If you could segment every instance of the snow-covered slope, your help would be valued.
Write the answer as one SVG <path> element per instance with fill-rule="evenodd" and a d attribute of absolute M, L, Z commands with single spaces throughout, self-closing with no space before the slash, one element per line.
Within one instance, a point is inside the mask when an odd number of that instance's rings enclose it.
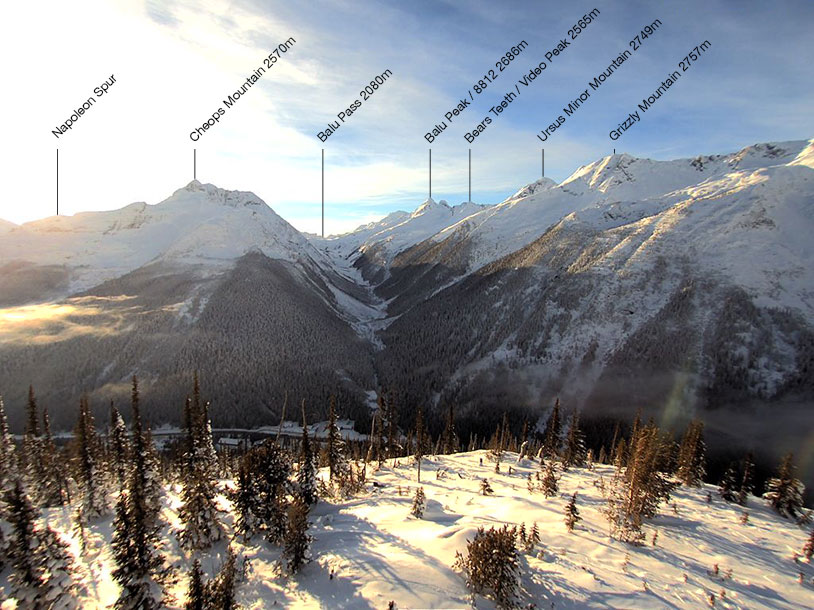
<path fill-rule="evenodd" d="M 57 216 L 25 224 L 6 235 L 0 243 L 0 265 L 17 259 L 42 265 L 66 265 L 73 275 L 69 291 L 75 292 L 123 275 L 148 263 L 158 261 L 187 264 L 201 263 L 217 267 L 220 263 L 231 262 L 250 251 L 259 251 L 270 258 L 291 261 L 313 260 L 325 268 L 331 265 L 301 234 L 252 193 L 219 189 L 212 185 L 193 181 L 159 204 L 134 203 L 116 211 L 80 213 L 74 216 Z"/>
<path fill-rule="evenodd" d="M 240 566 L 250 566 L 236 590 L 237 602 L 248 608 L 312 608 L 383 609 L 392 601 L 395 608 L 496 608 L 493 601 L 467 591 L 463 576 L 453 569 L 456 552 L 464 553 L 479 527 L 521 526 L 529 533 L 536 522 L 542 539 L 530 550 L 519 550 L 519 607 L 568 609 L 589 608 L 710 608 L 793 609 L 814 607 L 814 567 L 800 555 L 809 532 L 771 511 L 764 500 L 750 495 L 747 508 L 722 502 L 715 487 L 679 488 L 673 495 L 674 504 L 662 505 L 659 516 L 645 521 L 646 544 L 637 548 L 609 538 L 600 485 L 609 483 L 614 467 L 597 465 L 595 470 L 572 468 L 563 474 L 555 497 L 527 491 L 526 476 L 539 471 L 541 465 L 507 452 L 498 474 L 484 451 L 425 458 L 421 475 L 427 505 L 422 519 L 409 515 L 417 484 L 415 464 L 408 457 L 369 473 L 365 491 L 350 500 L 321 501 L 310 511 L 311 559 L 294 577 L 284 573 L 280 548 L 257 536 L 249 542 L 232 541 Z M 48 509 L 48 522 L 68 543 L 86 590 L 79 605 L 90 610 L 111 607 L 120 592 L 111 575 L 114 568 L 110 544 L 111 516 L 86 526 L 87 548 L 82 554 L 69 510 Z M 221 540 L 211 549 L 193 555 L 179 547 L 176 537 L 179 527 L 180 489 L 173 485 L 163 504 L 162 553 L 177 570 L 178 580 L 169 580 L 170 608 L 183 608 L 194 556 L 199 558 L 206 577 L 212 577 L 224 560 L 227 542 Z M 581 519 L 570 534 L 564 524 L 564 508 L 574 492 Z M 234 521 L 233 506 L 224 494 L 216 497 L 230 535 Z M 479 493 L 482 479 L 488 479 L 494 493 L 485 497 Z M 0 576 L 0 591 L 8 597 L 7 571 Z"/>
<path fill-rule="evenodd" d="M 502 203 L 471 216 L 461 225 L 471 248 L 469 268 L 474 270 L 528 244 L 556 222 L 572 213 L 587 210 L 602 214 L 617 202 L 643 202 L 654 199 L 663 199 L 655 205 L 661 208 L 677 202 L 679 198 L 703 194 L 709 197 L 745 188 L 760 178 L 751 175 L 768 167 L 790 165 L 807 169 L 813 155 L 810 142 L 795 141 L 753 145 L 733 154 L 707 156 L 669 161 L 656 161 L 635 158 L 627 154 L 612 155 L 580 168 L 559 185 L 546 184 L 546 188 L 535 188 L 536 182 Z M 779 174 L 773 182 L 780 183 L 787 179 L 791 181 L 789 185 L 775 184 L 778 190 L 793 190 L 800 186 L 796 176 L 805 176 L 809 172 Z M 437 242 L 454 235 L 461 240 L 459 226 L 451 225 L 431 238 Z M 738 178 L 725 178 L 731 174 Z"/>
<path fill-rule="evenodd" d="M 0 234 L 6 233 L 18 227 L 16 224 L 0 219 Z"/>
<path fill-rule="evenodd" d="M 349 233 L 331 237 L 319 242 L 336 256 L 346 257 L 360 253 L 380 261 L 382 265 L 388 265 L 398 253 L 442 231 L 448 227 L 487 207 L 470 202 L 464 202 L 456 206 L 451 206 L 444 200 L 436 201 L 429 197 L 411 213 L 399 211 L 390 214 L 380 221 L 364 225 Z"/>

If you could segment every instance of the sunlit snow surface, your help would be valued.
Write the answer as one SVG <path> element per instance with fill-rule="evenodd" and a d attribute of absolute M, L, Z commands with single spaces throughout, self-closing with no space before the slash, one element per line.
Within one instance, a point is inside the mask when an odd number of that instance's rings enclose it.
<path fill-rule="evenodd" d="M 597 483 L 611 479 L 613 467 L 598 465 L 594 471 L 573 468 L 563 474 L 556 497 L 527 493 L 525 476 L 538 470 L 540 464 L 526 460 L 517 465 L 516 454 L 506 453 L 498 475 L 485 451 L 424 459 L 421 478 L 427 498 L 427 510 L 420 520 L 409 515 L 417 478 L 413 459 L 401 459 L 395 469 L 392 462 L 370 474 L 365 492 L 357 498 L 334 502 L 321 501 L 311 512 L 314 557 L 296 577 L 285 576 L 279 568 L 280 549 L 259 539 L 234 546 L 240 556 L 250 559 L 249 579 L 239 586 L 237 600 L 247 608 L 385 608 L 391 599 L 401 608 L 494 608 L 492 602 L 469 594 L 460 575 L 451 569 L 457 551 L 463 551 L 478 527 L 539 523 L 542 542 L 532 554 L 521 553 L 521 604 L 535 603 L 537 608 L 704 608 L 713 593 L 716 608 L 806 608 L 814 606 L 814 568 L 803 559 L 795 563 L 809 532 L 774 514 L 760 498 L 749 497 L 748 523 L 741 524 L 742 507 L 722 502 L 713 486 L 678 490 L 673 496 L 677 509 L 665 504 L 658 517 L 646 523 L 647 544 L 637 548 L 611 540 L 601 511 L 605 503 Z M 109 541 L 111 519 L 92 525 L 91 550 L 79 560 L 90 594 L 80 602 L 83 608 L 104 608 L 116 601 L 117 588 L 110 578 L 112 568 Z M 178 570 L 179 582 L 169 590 L 176 598 L 171 607 L 182 608 L 192 556 L 180 551 L 170 527 L 164 527 L 164 552 Z M 66 510 L 49 510 L 49 520 L 71 543 L 72 554 L 80 557 Z M 567 499 L 575 491 L 582 520 L 570 535 L 562 522 Z M 162 515 L 167 522 L 178 528 L 179 488 L 173 488 Z M 222 543 L 201 555 L 202 567 L 209 572 L 218 568 L 226 546 Z M 481 478 L 488 478 L 495 494 L 486 497 L 479 494 Z M 3 596 L 8 596 L 7 571 L 2 574 Z M 220 506 L 228 512 L 230 503 L 221 495 Z M 231 531 L 232 516 L 224 517 Z M 806 585 L 797 582 L 801 571 Z M 657 530 L 656 547 L 650 543 Z M 14 608 L 9 600 L 1 608 Z"/>

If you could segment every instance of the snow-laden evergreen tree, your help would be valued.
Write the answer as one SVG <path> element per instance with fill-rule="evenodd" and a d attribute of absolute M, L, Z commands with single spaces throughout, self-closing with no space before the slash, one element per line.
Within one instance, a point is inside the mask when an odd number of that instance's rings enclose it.
<path fill-rule="evenodd" d="M 329 476 L 331 483 L 341 488 L 347 479 L 349 467 L 345 453 L 345 444 L 342 438 L 337 424 L 336 407 L 336 399 L 331 395 L 329 403 L 328 446 L 328 458 Z"/>
<path fill-rule="evenodd" d="M 737 468 L 734 462 L 729 465 L 726 471 L 725 471 L 719 484 L 719 493 L 726 502 L 735 502 L 738 498 Z"/>
<path fill-rule="evenodd" d="M 182 504 L 178 514 L 184 528 L 179 532 L 179 540 L 184 547 L 190 549 L 205 549 L 223 537 L 224 532 L 219 520 L 215 499 L 217 492 L 217 459 L 212 440 L 211 426 L 208 419 L 208 407 L 201 404 L 199 381 L 196 373 L 194 380 L 193 401 L 187 400 L 185 407 L 185 439 L 184 446 L 187 452 L 182 462 L 186 465 L 183 474 Z"/>
<path fill-rule="evenodd" d="M 576 505 L 576 501 L 577 491 L 571 497 L 565 509 L 565 522 L 568 532 L 572 532 L 577 522 L 581 521 L 583 518 L 579 515 L 579 511 Z"/>
<path fill-rule="evenodd" d="M 51 431 L 49 414 L 46 407 L 43 411 L 43 436 L 41 440 L 40 453 L 39 473 L 37 477 L 39 481 L 39 494 L 40 505 L 46 507 L 61 506 L 68 502 L 68 489 L 64 461 L 60 452 L 55 445 Z"/>
<path fill-rule="evenodd" d="M 110 409 L 110 424 L 108 442 L 108 467 L 112 478 L 115 482 L 117 489 L 120 491 L 125 488 L 127 481 L 127 474 L 129 469 L 131 449 L 125 422 L 115 405 L 111 402 Z"/>
<path fill-rule="evenodd" d="M 76 477 L 80 495 L 79 516 L 83 523 L 106 514 L 108 510 L 106 488 L 102 472 L 99 467 L 100 457 L 100 445 L 96 432 L 94 420 L 91 413 L 87 396 L 83 396 L 80 400 L 79 418 L 74 432 L 75 452 L 74 456 Z"/>
<path fill-rule="evenodd" d="M 411 513 L 415 518 L 422 519 L 425 508 L 426 502 L 425 494 L 422 486 L 418 486 L 416 491 L 411 509 Z"/>
<path fill-rule="evenodd" d="M 540 451 L 540 458 L 551 459 L 559 457 L 561 444 L 561 430 L 562 426 L 561 419 L 559 398 L 557 398 L 550 414 L 547 420 L 543 436 L 543 444 Z"/>
<path fill-rule="evenodd" d="M 132 382 L 131 405 L 133 417 L 132 426 L 132 451 L 128 487 L 131 497 L 135 495 L 143 499 L 145 511 L 146 524 L 151 527 L 157 526 L 161 507 L 162 486 L 156 453 L 151 441 L 150 430 L 144 428 L 141 417 L 140 398 L 137 379 L 134 375 Z"/>
<path fill-rule="evenodd" d="M 27 488 L 30 490 L 31 500 L 36 505 L 40 504 L 42 484 L 42 448 L 43 442 L 40 431 L 38 407 L 33 387 L 29 385 L 28 397 L 26 408 L 26 421 L 19 466 Z"/>
<path fill-rule="evenodd" d="M 312 537 L 308 533 L 308 515 L 310 507 L 301 497 L 295 497 L 288 508 L 288 515 L 287 526 L 283 542 L 283 552 L 289 572 L 293 574 L 299 571 L 306 561 Z"/>
<path fill-rule="evenodd" d="M 18 479 L 8 496 L 8 519 L 11 526 L 8 554 L 11 560 L 12 572 L 9 578 L 12 595 L 16 600 L 18 608 L 76 608 L 77 585 L 74 581 L 74 566 L 66 544 L 60 540 L 50 527 L 38 525 L 40 518 Z"/>
<path fill-rule="evenodd" d="M 688 426 L 680 446 L 676 474 L 677 478 L 685 485 L 692 486 L 701 486 L 705 472 L 705 443 L 703 437 L 703 423 L 699 420 L 693 420 Z"/>
<path fill-rule="evenodd" d="M 289 491 L 289 477 L 291 473 L 291 456 L 272 439 L 267 439 L 261 446 L 251 450 L 251 469 L 255 482 L 255 489 L 257 501 L 255 508 L 259 522 L 261 523 L 268 539 L 275 544 L 281 542 L 285 533 L 287 508 L 287 495 Z"/>
<path fill-rule="evenodd" d="M 572 414 L 565 446 L 563 453 L 563 467 L 567 468 L 571 466 L 584 467 L 586 463 L 586 453 L 584 435 L 579 426 L 579 415 L 577 410 L 575 409 Z"/>
<path fill-rule="evenodd" d="M 144 431 L 141 420 L 138 381 L 134 375 L 131 397 L 133 412 L 133 461 L 126 490 L 120 493 L 114 522 L 113 551 L 116 567 L 112 574 L 122 589 L 115 608 L 125 610 L 159 608 L 162 593 L 157 581 L 162 576 L 164 559 L 158 550 L 159 534 L 160 482 L 155 464 L 155 457 L 148 434 Z"/>
<path fill-rule="evenodd" d="M 13 437 L 10 434 L 4 405 L 2 397 L 0 397 L 0 519 L 4 515 L 5 511 L 7 494 L 12 490 L 18 472 L 18 468 L 16 460 L 16 450 Z"/>
<path fill-rule="evenodd" d="M 763 497 L 778 514 L 790 518 L 797 518 L 803 509 L 803 497 L 804 487 L 801 481 L 795 477 L 795 468 L 793 462 L 793 456 L 790 452 L 783 459 L 776 475 L 767 482 L 767 489 Z"/>
<path fill-rule="evenodd" d="M 236 563 L 236 555 L 230 545 L 227 550 L 227 556 L 218 573 L 209 586 L 209 597 L 211 608 L 218 610 L 237 610 L 237 605 L 235 593 L 237 576 Z"/>
<path fill-rule="evenodd" d="M 754 489 L 754 464 L 752 454 L 748 452 L 743 461 L 743 472 L 740 485 L 738 492 L 737 502 L 742 506 L 746 506 L 749 494 L 753 493 Z"/>
<path fill-rule="evenodd" d="M 481 494 L 485 496 L 493 494 L 493 490 L 487 478 L 483 478 L 480 485 L 480 490 Z"/>
<path fill-rule="evenodd" d="M 316 456 L 312 448 L 310 439 L 308 434 L 308 430 L 304 402 L 302 408 L 303 430 L 299 459 L 299 464 L 297 474 L 297 486 L 299 495 L 306 504 L 310 506 L 316 503 L 318 499 L 317 482 L 317 469 Z M 381 446 L 377 452 L 377 460 L 381 455 Z M 379 430 L 381 427 L 381 421 L 379 418 Z"/>
<path fill-rule="evenodd" d="M 554 497 L 558 491 L 558 478 L 555 469 L 553 460 L 550 459 L 544 463 L 544 472 L 541 483 L 541 487 L 545 497 Z"/>
<path fill-rule="evenodd" d="M 204 610 L 210 607 L 203 575 L 201 568 L 200 561 L 196 558 L 193 563 L 187 594 L 187 598 L 184 606 L 185 610 Z"/>
<path fill-rule="evenodd" d="M 255 476 L 252 465 L 253 457 L 252 453 L 246 453 L 241 459 L 238 466 L 235 489 L 232 493 L 232 499 L 235 515 L 235 532 L 245 543 L 262 528 L 262 512 L 261 501 L 255 481 Z"/>

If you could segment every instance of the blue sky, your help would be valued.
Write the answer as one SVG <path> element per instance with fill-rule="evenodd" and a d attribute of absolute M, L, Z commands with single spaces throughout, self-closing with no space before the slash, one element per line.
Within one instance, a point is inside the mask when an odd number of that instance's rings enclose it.
<path fill-rule="evenodd" d="M 5 194 L 0 200 L 0 217 L 19 223 L 55 213 L 54 149 L 60 148 L 60 213 L 117 208 L 133 201 L 158 202 L 191 179 L 193 147 L 198 149 L 198 179 L 232 189 L 253 190 L 298 229 L 318 231 L 320 212 L 320 150 L 326 150 L 326 223 L 328 232 L 343 231 L 397 209 L 413 209 L 427 196 L 427 148 L 433 148 L 433 196 L 456 204 L 467 198 L 467 154 L 473 149 L 473 201 L 494 204 L 540 175 L 540 146 L 546 149 L 546 175 L 559 181 L 581 166 L 613 151 L 660 159 L 731 151 L 756 142 L 814 137 L 814 91 L 811 38 L 814 2 L 782 2 L 430 2 L 335 1 L 325 2 L 122 1 L 113 3 L 90 0 L 80 3 L 38 3 L 7 8 L 0 50 L 11 60 L 4 68 L 7 95 L 3 95 Z M 623 50 L 634 35 L 657 18 L 662 25 L 544 145 L 535 136 Z M 579 18 L 596 7 L 600 14 L 498 118 L 488 113 L 532 66 L 536 66 Z M 712 45 L 640 121 L 614 143 L 607 135 L 676 68 L 679 60 L 705 39 Z M 511 46 L 525 39 L 527 47 L 431 145 L 423 138 Z M 207 119 L 279 43 L 293 36 L 297 43 L 195 144 L 188 133 Z M 316 136 L 348 106 L 371 79 L 389 68 L 393 75 L 323 144 Z M 117 74 L 116 84 L 61 138 L 50 134 L 109 74 Z M 470 145 L 462 136 L 489 114 L 494 122 Z"/>

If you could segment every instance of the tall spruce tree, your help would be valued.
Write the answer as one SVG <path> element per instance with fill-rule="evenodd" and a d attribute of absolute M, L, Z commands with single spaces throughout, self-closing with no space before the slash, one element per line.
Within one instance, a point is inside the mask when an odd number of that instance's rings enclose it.
<path fill-rule="evenodd" d="M 329 477 L 332 484 L 342 487 L 347 480 L 348 474 L 348 464 L 346 459 L 344 442 L 337 424 L 336 405 L 336 399 L 331 395 L 329 403 L 328 446 L 328 457 Z"/>
<path fill-rule="evenodd" d="M 10 433 L 4 405 L 2 397 L 0 397 L 0 517 L 1 519 L 5 511 L 6 501 L 7 494 L 13 489 L 15 479 L 18 477 L 18 467 L 16 461 L 16 450 L 14 440 Z"/>
<path fill-rule="evenodd" d="M 804 487 L 801 481 L 795 477 L 795 468 L 793 462 L 793 456 L 790 452 L 783 459 L 776 475 L 767 482 L 767 490 L 763 497 L 778 514 L 790 518 L 797 518 L 803 509 L 803 497 Z"/>
<path fill-rule="evenodd" d="M 444 429 L 442 436 L 442 450 L 443 454 L 451 454 L 458 451 L 459 443 L 455 427 L 455 422 L 454 403 L 450 401 Z"/>
<path fill-rule="evenodd" d="M 127 474 L 129 469 L 131 448 L 125 423 L 120 413 L 111 401 L 110 410 L 110 419 L 108 441 L 108 466 L 111 478 L 115 481 L 116 486 L 119 491 L 123 490 L 127 483 Z"/>
<path fill-rule="evenodd" d="M 158 552 L 159 531 L 160 483 L 154 460 L 154 454 L 141 420 L 138 380 L 134 375 L 131 396 L 133 415 L 133 462 L 126 491 L 120 493 L 114 521 L 113 551 L 116 567 L 112 575 L 121 587 L 121 593 L 116 603 L 116 608 L 122 610 L 147 610 L 159 607 L 162 595 L 158 581 L 163 573 L 164 557 Z"/>
<path fill-rule="evenodd" d="M 543 444 L 540 453 L 541 457 L 547 459 L 556 458 L 560 456 L 561 436 L 561 429 L 562 425 L 561 421 L 560 406 L 559 398 L 557 398 L 545 426 Z"/>
<path fill-rule="evenodd" d="M 565 509 L 565 522 L 568 533 L 572 532 L 575 526 L 583 518 L 579 515 L 579 511 L 576 505 L 576 501 L 577 491 L 571 497 Z"/>
<path fill-rule="evenodd" d="M 188 453 L 183 460 L 186 466 L 183 476 L 182 504 L 178 514 L 184 526 L 179 535 L 179 540 L 184 547 L 190 549 L 205 549 L 223 537 L 224 531 L 219 521 L 215 498 L 217 491 L 217 459 L 212 441 L 211 427 L 209 423 L 207 406 L 202 404 L 198 377 L 196 372 L 194 379 L 193 400 L 185 403 L 186 438 L 184 445 Z"/>
<path fill-rule="evenodd" d="M 424 454 L 425 446 L 425 442 L 423 416 L 423 409 L 419 405 L 416 418 L 416 445 L 415 458 L 417 465 L 417 482 L 421 483 L 421 466 Z"/>
<path fill-rule="evenodd" d="M 20 463 L 21 473 L 31 494 L 31 501 L 35 504 L 39 504 L 42 493 L 42 470 L 42 448 L 43 442 L 40 431 L 38 407 L 33 387 L 29 385 L 28 397 L 26 408 L 26 421 Z"/>
<path fill-rule="evenodd" d="M 62 457 L 54 442 L 51 431 L 49 414 L 46 407 L 43 411 L 43 435 L 40 450 L 40 462 L 38 466 L 39 496 L 40 504 L 46 507 L 61 506 L 69 501 L 67 479 L 64 467 Z"/>
<path fill-rule="evenodd" d="M 754 465 L 752 453 L 748 453 L 744 458 L 743 463 L 742 475 L 740 485 L 738 492 L 737 501 L 741 506 L 746 506 L 749 494 L 753 493 L 754 489 Z"/>
<path fill-rule="evenodd" d="M 584 439 L 584 435 L 579 426 L 579 415 L 576 409 L 572 413 L 565 447 L 563 453 L 563 466 L 566 468 L 571 466 L 584 467 L 586 463 L 586 452 Z"/>
<path fill-rule="evenodd" d="M 308 433 L 308 429 L 305 411 L 305 406 L 303 401 L 302 410 L 302 417 L 303 433 L 300 448 L 299 464 L 297 475 L 298 493 L 306 505 L 312 505 L 316 503 L 318 499 L 317 486 L 317 470 L 316 457 L 311 445 L 311 443 Z"/>
<path fill-rule="evenodd" d="M 676 476 L 684 485 L 693 486 L 701 486 L 705 473 L 705 445 L 703 437 L 703 423 L 699 420 L 692 420 L 688 426 L 679 448 Z"/>
<path fill-rule="evenodd" d="M 612 536 L 625 542 L 639 544 L 644 538 L 642 527 L 644 518 L 655 516 L 660 502 L 667 501 L 675 485 L 668 478 L 665 473 L 668 463 L 668 444 L 656 426 L 652 423 L 642 427 L 637 436 L 637 444 L 630 446 L 628 467 L 618 467 L 609 487 L 605 512 L 609 522 Z M 617 454 L 617 464 L 621 459 L 621 455 Z"/>
<path fill-rule="evenodd" d="M 87 396 L 83 396 L 80 400 L 79 416 L 75 430 L 75 471 L 81 497 L 80 502 L 80 517 L 83 522 L 100 517 L 106 513 L 108 508 L 107 504 L 105 483 L 98 465 L 100 461 L 100 445 L 96 432 L 94 420 L 90 408 Z"/>

